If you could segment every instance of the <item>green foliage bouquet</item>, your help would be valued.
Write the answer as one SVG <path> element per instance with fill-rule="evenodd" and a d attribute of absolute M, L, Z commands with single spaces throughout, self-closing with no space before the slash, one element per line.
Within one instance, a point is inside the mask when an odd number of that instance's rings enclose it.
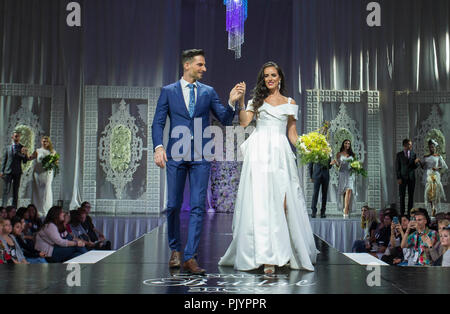
<path fill-rule="evenodd" d="M 363 167 L 362 163 L 359 160 L 355 159 L 350 163 L 351 172 L 355 173 L 359 175 L 362 175 L 363 177 L 367 177 L 367 172 Z"/>
<path fill-rule="evenodd" d="M 43 158 L 42 163 L 43 168 L 47 171 L 49 171 L 53 170 L 55 177 L 59 172 L 59 163 L 60 155 L 56 153 L 54 154 L 50 154 Z"/>

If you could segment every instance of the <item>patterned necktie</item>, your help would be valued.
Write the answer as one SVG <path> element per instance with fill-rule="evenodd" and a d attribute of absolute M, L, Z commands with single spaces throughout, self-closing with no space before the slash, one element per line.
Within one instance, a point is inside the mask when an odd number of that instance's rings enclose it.
<path fill-rule="evenodd" d="M 189 84 L 187 85 L 190 89 L 189 107 L 189 112 L 191 119 L 194 115 L 195 105 L 195 93 L 194 88 L 195 90 L 195 85 L 193 84 Z"/>

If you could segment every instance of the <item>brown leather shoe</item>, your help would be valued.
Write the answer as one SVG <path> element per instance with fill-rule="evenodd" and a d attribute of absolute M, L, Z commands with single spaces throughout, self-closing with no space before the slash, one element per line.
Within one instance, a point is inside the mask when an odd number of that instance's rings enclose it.
<path fill-rule="evenodd" d="M 172 268 L 179 268 L 181 265 L 181 253 L 176 251 L 173 251 L 170 258 L 169 263 L 169 267 Z"/>
<path fill-rule="evenodd" d="M 197 262 L 194 258 L 192 258 L 183 263 L 183 268 L 189 272 L 196 275 L 203 275 L 207 272 L 204 269 L 200 268 Z"/>

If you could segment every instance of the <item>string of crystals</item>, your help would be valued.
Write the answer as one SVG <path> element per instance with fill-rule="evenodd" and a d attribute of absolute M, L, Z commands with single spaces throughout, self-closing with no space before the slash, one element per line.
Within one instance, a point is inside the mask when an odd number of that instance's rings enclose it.
<path fill-rule="evenodd" d="M 226 29 L 228 32 L 228 49 L 235 52 L 235 58 L 237 59 L 241 58 L 241 47 L 244 42 L 244 24 L 247 18 L 248 4 L 248 0 L 224 0 L 224 5 L 226 5 L 226 10 L 227 14 L 226 19 Z"/>

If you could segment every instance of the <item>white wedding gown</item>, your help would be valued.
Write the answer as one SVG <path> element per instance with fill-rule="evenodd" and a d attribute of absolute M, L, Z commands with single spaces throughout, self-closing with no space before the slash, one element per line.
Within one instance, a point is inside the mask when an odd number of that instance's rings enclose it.
<path fill-rule="evenodd" d="M 32 187 L 32 204 L 34 204 L 41 215 L 46 215 L 49 210 L 53 205 L 52 183 L 54 174 L 53 175 L 53 170 L 47 171 L 43 168 L 42 163 L 43 158 L 50 155 L 50 151 L 40 148 L 36 150 L 38 154 L 34 165 Z"/>
<path fill-rule="evenodd" d="M 265 102 L 260 108 L 255 131 L 250 136 L 241 146 L 244 159 L 238 191 L 233 220 L 233 239 L 228 249 L 219 262 L 223 266 L 232 266 L 236 269 L 245 271 L 256 269 L 265 264 L 283 266 L 289 262 L 292 269 L 303 269 L 314 271 L 314 265 L 316 261 L 317 251 L 298 174 L 296 158 L 286 137 L 288 117 L 293 115 L 297 120 L 298 106 L 291 104 L 289 98 L 289 103 L 278 106 L 273 106 Z M 254 111 L 250 101 L 247 111 Z M 287 205 L 287 215 L 285 214 L 284 205 L 285 198 Z"/>

